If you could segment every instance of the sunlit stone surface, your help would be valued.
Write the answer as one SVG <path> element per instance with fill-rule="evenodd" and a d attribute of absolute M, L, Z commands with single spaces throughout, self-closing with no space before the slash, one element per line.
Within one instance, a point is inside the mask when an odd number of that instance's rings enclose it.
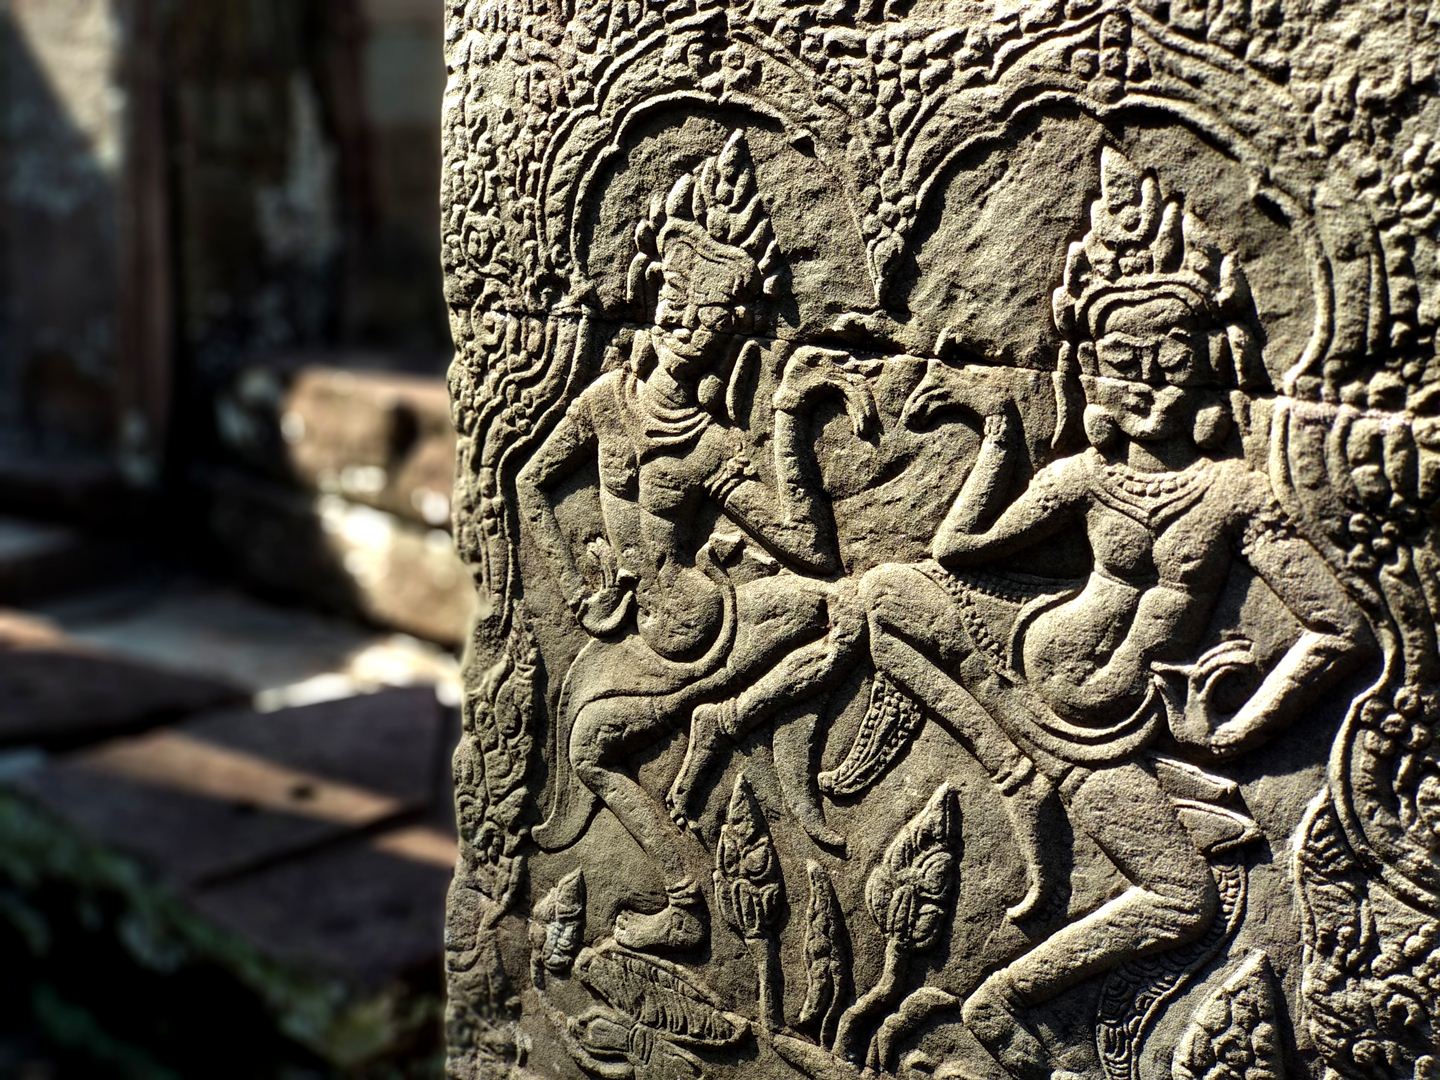
<path fill-rule="evenodd" d="M 1436 648 L 1440 418 L 1436 20 L 1425 5 L 817 0 L 588 4 L 458 1 L 449 5 L 443 255 L 456 349 L 450 380 L 461 443 L 455 533 L 483 599 L 465 683 L 465 730 L 454 760 L 463 848 L 449 909 L 450 1066 L 455 1077 L 1020 1079 L 1433 1078 L 1440 1076 L 1440 662 Z"/>

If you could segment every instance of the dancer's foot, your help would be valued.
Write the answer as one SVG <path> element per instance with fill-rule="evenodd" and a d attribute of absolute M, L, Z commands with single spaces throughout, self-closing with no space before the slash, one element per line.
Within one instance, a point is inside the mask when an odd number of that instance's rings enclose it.
<path fill-rule="evenodd" d="M 1014 922 L 1022 921 L 1036 914 L 1047 899 L 1053 885 L 1046 856 L 1045 841 L 1041 834 L 1041 817 L 1044 803 L 1054 789 L 1048 780 L 1033 773 L 1029 776 L 1013 778 L 1008 785 L 1000 785 L 1004 798 L 1003 806 L 1025 865 L 1026 875 L 1026 891 L 1020 900 L 1007 908 L 1007 916 Z"/>
<path fill-rule="evenodd" d="M 1008 980 L 1000 973 L 987 979 L 971 994 L 962 1007 L 962 1017 L 967 1028 L 995 1059 L 1017 1080 L 1055 1080 L 1046 1051 L 1040 1042 L 1019 1020 Z"/>
<path fill-rule="evenodd" d="M 707 936 L 704 899 L 697 886 L 688 881 L 667 888 L 668 904 L 660 911 L 649 915 L 630 910 L 620 912 L 616 920 L 614 938 L 619 945 L 638 951 L 688 951 L 703 946 Z"/>
<path fill-rule="evenodd" d="M 729 738 L 735 726 L 735 704 L 729 700 L 717 703 L 706 703 L 696 706 L 692 713 L 687 750 L 680 769 L 668 792 L 666 799 L 672 818 L 682 829 L 695 829 L 701 809 L 697 804 L 697 794 L 700 784 L 714 759 L 720 737 Z"/>

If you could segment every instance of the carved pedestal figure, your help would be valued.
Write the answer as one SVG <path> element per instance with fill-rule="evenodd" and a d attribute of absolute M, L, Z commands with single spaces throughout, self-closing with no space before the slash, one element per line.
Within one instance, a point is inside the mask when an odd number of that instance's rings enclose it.
<path fill-rule="evenodd" d="M 461 441 L 455 532 L 483 601 L 468 653 L 463 732 L 453 760 L 462 848 L 448 907 L 449 1070 L 456 1077 L 1072 1080 L 1440 1079 L 1440 265 L 1440 20 L 1424 5 L 1352 0 L 1327 5 L 887 0 L 641 0 L 601 5 L 472 0 L 449 5 L 443 253 L 456 350 L 450 378 Z"/>

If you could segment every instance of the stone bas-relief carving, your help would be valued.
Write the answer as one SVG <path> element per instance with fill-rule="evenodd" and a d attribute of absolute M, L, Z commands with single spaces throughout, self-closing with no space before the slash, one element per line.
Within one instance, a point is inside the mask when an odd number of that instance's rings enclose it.
<path fill-rule="evenodd" d="M 454 2 L 449 15 L 444 258 L 457 352 L 450 376 L 461 443 L 455 534 L 481 594 L 455 769 L 461 848 L 449 909 L 450 1073 L 455 1076 L 1095 1079 L 1440 1077 L 1440 360 L 1440 235 L 1435 214 L 1440 23 L 1424 4 L 1164 4 L 797 0 L 559 5 L 537 0 Z"/>

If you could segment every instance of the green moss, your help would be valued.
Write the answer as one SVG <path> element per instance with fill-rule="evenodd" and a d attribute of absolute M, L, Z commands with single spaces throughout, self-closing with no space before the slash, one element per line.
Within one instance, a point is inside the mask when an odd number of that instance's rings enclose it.
<path fill-rule="evenodd" d="M 159 975 L 198 970 L 216 971 L 257 999 L 275 1032 L 347 1073 L 414 1041 L 439 1022 L 441 1003 L 435 995 L 417 995 L 400 985 L 361 995 L 337 979 L 303 972 L 263 955 L 249 943 L 203 919 L 136 860 L 90 842 L 55 815 L 14 792 L 0 792 L 0 924 L 7 925 L 36 960 L 45 961 L 78 932 L 99 934 L 114 944 L 137 969 Z M 44 1011 L 46 1030 L 64 1045 L 84 1047 L 87 1053 L 121 1043 L 95 1035 L 101 1022 L 53 986 L 34 1002 L 37 1012 Z M 73 979 L 83 982 L 86 972 L 77 969 Z M 227 1021 L 217 1017 L 217 1032 Z"/>
<path fill-rule="evenodd" d="M 120 1080 L 182 1080 L 181 1074 L 167 1068 L 142 1049 L 114 1038 L 90 1011 L 68 1000 L 53 986 L 42 983 L 34 988 L 31 997 L 32 1012 L 38 1026 L 56 1045 L 64 1047 L 83 1047 L 87 1057 L 105 1068 L 106 1074 Z"/>

